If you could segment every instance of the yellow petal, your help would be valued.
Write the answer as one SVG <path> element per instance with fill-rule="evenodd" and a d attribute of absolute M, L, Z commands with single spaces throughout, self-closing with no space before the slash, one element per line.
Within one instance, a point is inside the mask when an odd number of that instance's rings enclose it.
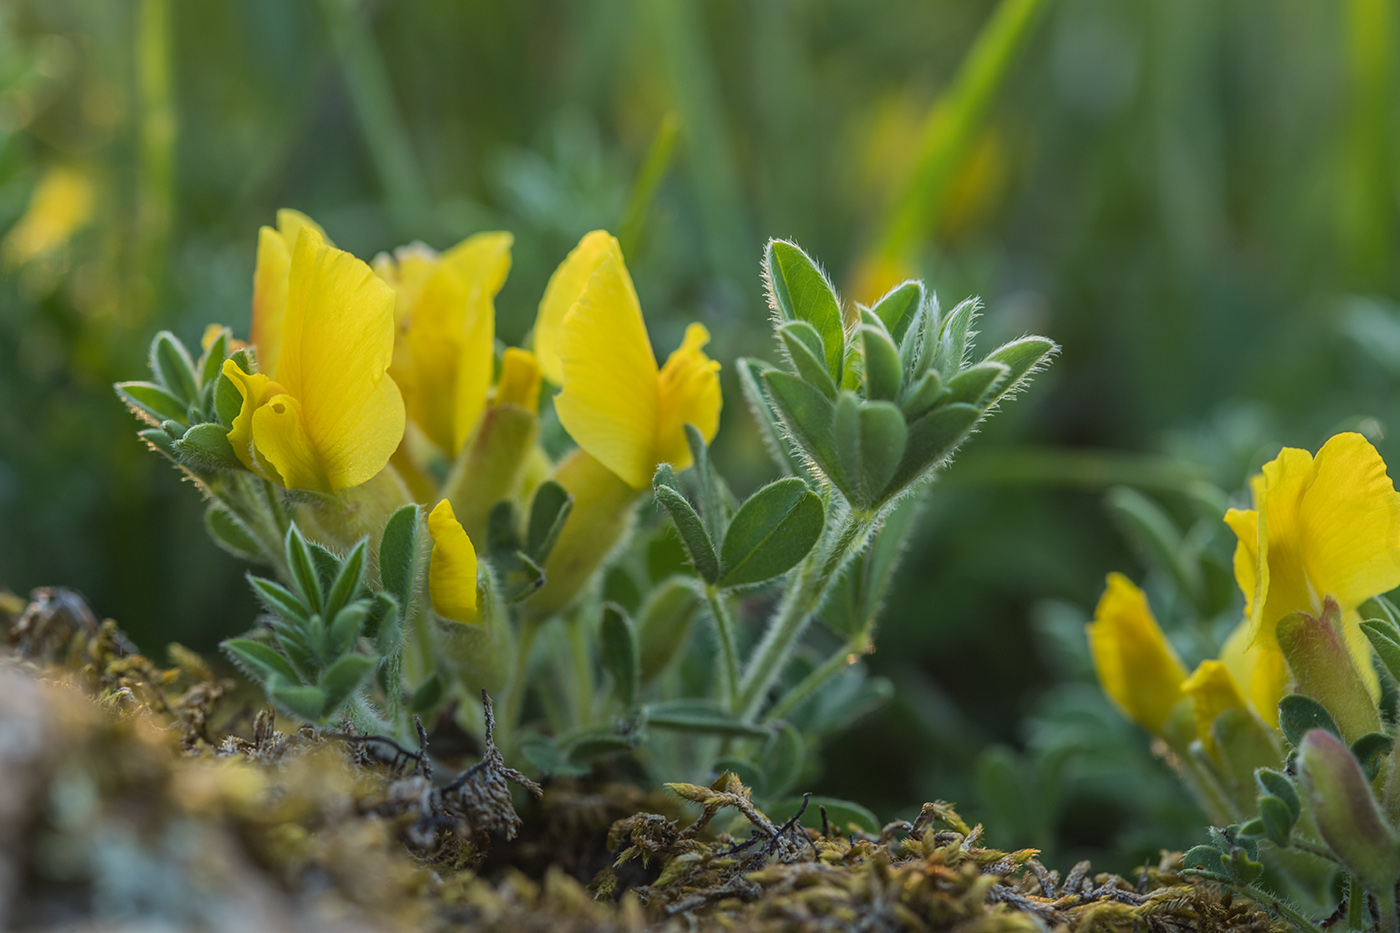
<path fill-rule="evenodd" d="M 429 576 L 429 591 L 434 611 L 439 615 L 450 620 L 465 623 L 473 622 L 477 615 L 477 560 L 474 548 L 468 536 L 456 518 L 449 500 L 443 500 L 431 512 L 428 519 L 429 531 L 434 543 L 430 559 Z"/>
<path fill-rule="evenodd" d="M 291 259 L 290 244 L 273 228 L 265 226 L 260 229 L 259 234 L 253 289 L 251 341 L 256 350 L 259 369 L 270 377 L 275 374 L 282 339 Z"/>
<path fill-rule="evenodd" d="M 303 226 L 293 253 L 282 349 L 277 368 L 277 381 L 299 402 L 304 428 L 323 471 L 325 484 L 336 490 L 361 484 L 380 472 L 404 436 L 405 412 L 399 389 L 386 374 L 392 358 L 394 293 L 368 266 L 348 253 L 326 245 L 311 227 Z"/>
<path fill-rule="evenodd" d="M 1246 618 L 1251 617 L 1256 598 L 1258 554 L 1258 513 L 1253 510 L 1241 510 L 1232 508 L 1224 515 L 1224 520 L 1238 538 L 1233 558 L 1233 568 L 1237 583 L 1246 600 L 1244 613 Z"/>
<path fill-rule="evenodd" d="M 1221 651 L 1220 660 L 1227 668 L 1249 703 L 1260 718 L 1275 729 L 1278 725 L 1278 703 L 1287 691 L 1290 677 L 1285 658 L 1275 638 L 1261 639 L 1251 645 L 1251 622 L 1246 617 L 1227 639 Z"/>
<path fill-rule="evenodd" d="M 447 252 L 442 260 L 468 285 L 454 391 L 453 434 L 449 454 L 458 452 L 474 430 L 485 406 L 493 375 L 495 342 L 495 298 L 505 281 L 511 264 L 510 249 L 514 239 L 510 233 L 493 232 L 475 235 Z"/>
<path fill-rule="evenodd" d="M 563 321 L 558 346 L 563 365 L 563 389 L 554 402 L 560 421 L 577 444 L 633 488 L 643 488 L 650 483 L 657 460 L 655 447 L 660 403 L 658 371 L 632 282 L 621 262 L 610 255 L 603 259 Z"/>
<path fill-rule="evenodd" d="M 335 246 L 322 227 L 307 215 L 297 210 L 289 208 L 278 209 L 276 216 L 277 230 L 290 250 L 294 246 L 303 227 L 309 227 L 315 231 L 326 245 Z"/>
<path fill-rule="evenodd" d="M 1400 586 L 1400 497 L 1387 473 L 1386 466 L 1376 449 L 1360 434 L 1346 433 L 1333 436 L 1319 451 L 1313 463 L 1312 480 L 1300 502 L 1298 534 L 1304 543 L 1304 564 L 1314 592 L 1332 596 L 1344 610 L 1352 609 L 1367 599 Z"/>
<path fill-rule="evenodd" d="M 503 354 L 501 375 L 496 389 L 495 403 L 517 405 L 536 413 L 542 381 L 542 375 L 536 357 L 529 351 L 514 347 L 508 347 Z"/>
<path fill-rule="evenodd" d="M 1092 657 L 1101 684 L 1108 697 L 1130 718 L 1156 734 L 1161 734 L 1174 706 L 1183 698 L 1182 686 L 1186 673 L 1175 652 L 1165 639 L 1147 603 L 1144 593 L 1123 575 L 1114 573 L 1108 575 L 1107 587 L 1096 608 L 1094 620 L 1087 628 Z"/>
<path fill-rule="evenodd" d="M 243 400 L 240 411 L 233 421 L 228 434 L 229 441 L 240 461 L 249 469 L 259 473 L 268 479 L 280 479 L 269 474 L 256 457 L 253 441 L 253 413 L 273 397 L 284 394 L 285 389 L 261 373 L 248 374 L 242 371 L 234 360 L 228 359 L 223 363 L 222 372 L 240 392 Z"/>
<path fill-rule="evenodd" d="M 565 316 L 603 260 L 611 256 L 625 272 L 621 251 L 616 239 L 602 229 L 586 234 L 551 276 L 540 304 L 534 329 L 533 345 L 544 376 L 555 385 L 563 385 L 565 376 L 561 347 L 561 330 Z"/>
<path fill-rule="evenodd" d="M 685 423 L 695 424 L 707 442 L 712 440 L 718 429 L 721 401 L 719 377 L 720 364 L 708 358 L 701 349 L 709 340 L 709 333 L 703 325 L 693 323 L 688 326 L 681 347 L 671 354 L 659 374 L 659 392 L 660 404 L 656 446 L 658 462 L 668 462 L 678 471 L 690 466 L 692 458 L 683 427 Z"/>
<path fill-rule="evenodd" d="M 1215 660 L 1206 660 L 1201 663 L 1182 685 L 1181 690 L 1192 698 L 1197 731 L 1208 751 L 1214 752 L 1214 738 L 1211 728 L 1217 717 L 1229 710 L 1246 708 L 1246 701 L 1237 683 L 1225 664 Z"/>
<path fill-rule="evenodd" d="M 259 463 L 267 462 L 275 472 L 273 479 L 288 489 L 301 489 L 329 493 L 334 491 L 306 426 L 303 405 L 289 393 L 274 396 L 252 414 L 253 443 Z"/>

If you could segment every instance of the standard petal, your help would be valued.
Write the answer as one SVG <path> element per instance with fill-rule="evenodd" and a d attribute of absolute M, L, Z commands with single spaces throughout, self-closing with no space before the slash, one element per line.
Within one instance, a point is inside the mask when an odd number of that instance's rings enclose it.
<path fill-rule="evenodd" d="M 1300 511 L 1312 477 L 1313 457 L 1305 450 L 1284 447 L 1276 459 L 1264 465 L 1261 480 L 1252 481 L 1259 518 L 1258 578 L 1251 616 L 1253 626 L 1252 639 L 1272 644 L 1278 621 L 1292 612 L 1301 611 L 1316 615 L 1321 610 L 1323 594 L 1312 590 L 1305 566 L 1305 544 L 1299 536 L 1301 530 Z"/>
<path fill-rule="evenodd" d="M 1267 640 L 1262 639 L 1252 644 L 1251 622 L 1245 618 L 1227 639 L 1221 651 L 1220 658 L 1259 717 L 1276 729 L 1278 725 L 1278 704 L 1288 688 L 1289 676 L 1286 660 L 1273 635 Z"/>
<path fill-rule="evenodd" d="M 603 260 L 611 256 L 626 273 L 620 247 L 614 237 L 602 230 L 595 230 L 585 235 L 551 276 L 540 304 L 534 329 L 533 346 L 545 378 L 556 385 L 563 385 L 565 374 L 560 344 L 562 327 L 565 316 Z"/>
<path fill-rule="evenodd" d="M 451 620 L 464 623 L 474 622 L 477 615 L 477 558 L 472 542 L 456 518 L 449 500 L 443 500 L 431 512 L 428 519 L 429 531 L 434 543 L 430 559 L 429 574 L 429 591 L 434 610 L 437 614 Z"/>
<path fill-rule="evenodd" d="M 1174 650 L 1166 640 L 1153 616 L 1142 591 L 1121 574 L 1108 575 L 1107 587 L 1097 606 L 1093 622 L 1087 628 L 1091 653 L 1100 682 L 1106 694 L 1130 718 L 1157 734 L 1161 734 L 1174 707 L 1183 696 L 1182 686 L 1186 673 Z"/>
<path fill-rule="evenodd" d="M 1236 535 L 1237 543 L 1233 558 L 1233 567 L 1238 587 L 1245 598 L 1245 616 L 1250 618 L 1256 598 L 1258 559 L 1258 513 L 1253 510 L 1232 509 L 1225 512 L 1224 521 Z"/>
<path fill-rule="evenodd" d="M 563 321 L 559 342 L 564 374 L 563 389 L 554 402 L 561 423 L 578 445 L 635 489 L 648 486 L 657 463 L 655 445 L 660 402 L 658 372 L 632 282 L 620 262 L 610 256 L 604 259 Z"/>
<path fill-rule="evenodd" d="M 301 489 L 329 493 L 334 491 L 304 423 L 304 409 L 297 399 L 287 393 L 273 397 L 253 413 L 252 424 L 253 445 L 260 463 L 265 461 L 277 475 L 273 478 L 286 489 Z"/>
<path fill-rule="evenodd" d="M 703 325 L 694 322 L 688 326 L 681 346 L 669 356 L 659 375 L 659 391 L 660 405 L 657 432 L 657 461 L 670 463 L 678 471 L 691 465 L 692 458 L 683 427 L 685 423 L 695 424 L 707 442 L 711 441 L 717 432 L 721 407 L 721 395 L 719 377 L 720 364 L 706 356 L 702 349 L 709 340 L 709 333 Z"/>
<path fill-rule="evenodd" d="M 387 375 L 393 352 L 394 291 L 349 253 L 326 246 L 314 230 L 303 226 L 293 253 L 282 351 L 278 366 L 278 380 L 300 404 L 303 424 L 330 484 L 335 490 L 364 483 L 384 466 L 402 438 L 405 420 L 403 402 L 398 388 Z"/>
<path fill-rule="evenodd" d="M 268 226 L 260 228 L 253 288 L 251 341 L 256 350 L 258 365 L 261 371 L 270 376 L 275 374 L 282 339 L 290 266 L 290 248 L 279 232 Z"/>
<path fill-rule="evenodd" d="M 1372 596 L 1390 591 L 1400 584 L 1400 498 L 1376 449 L 1361 434 L 1347 433 L 1334 436 L 1321 448 L 1312 464 L 1312 477 L 1299 505 L 1297 535 L 1300 539 L 1307 576 L 1316 594 L 1333 596 L 1344 610 L 1353 608 Z"/>

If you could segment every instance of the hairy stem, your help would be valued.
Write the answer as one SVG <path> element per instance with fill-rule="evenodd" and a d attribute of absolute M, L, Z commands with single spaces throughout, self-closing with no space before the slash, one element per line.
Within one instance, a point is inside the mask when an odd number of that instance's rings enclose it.
<path fill-rule="evenodd" d="M 1257 903 L 1272 911 L 1292 923 L 1301 931 L 1305 933 L 1323 933 L 1321 928 L 1298 910 L 1283 900 L 1253 885 L 1240 885 L 1239 890 Z"/>
<path fill-rule="evenodd" d="M 868 627 L 846 642 L 824 662 L 779 699 L 764 716 L 764 723 L 772 723 L 782 719 L 799 708 L 808 700 L 829 680 L 851 665 L 866 649 L 869 643 Z"/>
<path fill-rule="evenodd" d="M 734 638 L 734 623 L 724 596 L 714 584 L 705 584 L 704 592 L 716 629 L 720 650 L 718 662 L 718 672 L 725 708 L 734 711 L 738 706 L 739 666 Z"/>
<path fill-rule="evenodd" d="M 769 690 L 780 674 L 811 616 L 819 609 L 831 587 L 835 585 L 849 560 L 859 552 L 876 523 L 876 514 L 867 512 L 847 512 L 836 533 L 816 548 L 801 564 L 788 590 L 771 620 L 741 682 L 738 710 L 747 721 L 754 718 Z"/>

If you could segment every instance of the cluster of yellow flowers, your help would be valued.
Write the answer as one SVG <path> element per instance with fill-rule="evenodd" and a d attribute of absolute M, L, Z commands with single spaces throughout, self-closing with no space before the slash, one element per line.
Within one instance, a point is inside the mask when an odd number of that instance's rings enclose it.
<path fill-rule="evenodd" d="M 1296 613 L 1324 620 L 1339 615 L 1342 639 L 1360 677 L 1373 698 L 1379 697 L 1379 681 L 1357 610 L 1363 602 L 1400 586 L 1400 500 L 1377 450 L 1358 433 L 1334 435 L 1314 457 L 1305 450 L 1286 448 L 1250 481 L 1254 509 L 1230 509 L 1223 518 L 1237 537 L 1233 572 L 1245 600 L 1244 617 L 1224 644 L 1219 660 L 1205 660 L 1189 675 L 1162 633 L 1141 590 L 1120 574 L 1112 574 L 1087 631 L 1094 664 L 1105 692 L 1124 714 L 1181 751 L 1198 737 L 1209 756 L 1218 756 L 1213 727 L 1225 713 L 1238 710 L 1276 731 L 1280 700 L 1296 685 L 1297 671 L 1291 671 L 1280 640 L 1281 622 Z"/>
<path fill-rule="evenodd" d="M 477 611 L 477 559 L 471 536 L 484 533 L 486 512 L 498 497 L 526 501 L 540 482 L 553 477 L 575 498 L 575 514 L 595 514 L 568 524 L 593 539 L 588 547 L 570 549 L 561 538 L 541 605 L 561 609 L 621 535 L 630 507 L 663 461 L 682 469 L 691 462 L 683 425 L 692 422 L 709 441 L 717 431 L 721 400 L 717 364 L 702 352 L 709 334 L 697 323 L 662 367 L 657 366 L 638 300 L 616 239 L 601 230 L 586 235 L 555 272 L 542 296 L 531 350 L 506 347 L 497 363 L 494 302 L 510 268 L 511 234 L 481 233 L 440 254 L 417 244 L 377 258 L 372 266 L 332 245 L 319 225 L 297 211 L 285 210 L 259 235 L 250 340 L 256 365 L 249 372 L 231 358 L 222 367 L 243 401 L 227 436 L 239 460 L 252 472 L 286 489 L 354 500 L 357 490 L 373 490 L 389 509 L 413 501 L 431 507 L 429 593 L 436 613 L 453 621 L 473 622 Z M 539 447 L 535 421 L 542 384 L 559 389 L 554 408 L 579 449 L 554 465 Z M 525 431 L 491 432 L 492 416 L 510 411 L 525 419 Z M 451 467 L 445 482 L 430 468 L 445 461 Z M 490 476 L 471 465 L 490 461 Z"/>

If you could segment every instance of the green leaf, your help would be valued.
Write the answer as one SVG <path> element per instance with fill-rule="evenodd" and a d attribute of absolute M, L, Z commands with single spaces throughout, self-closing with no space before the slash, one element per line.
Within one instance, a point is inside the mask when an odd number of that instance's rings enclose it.
<path fill-rule="evenodd" d="M 341 707 L 369 676 L 376 666 L 376 659 L 364 655 L 352 654 L 340 658 L 323 673 L 320 679 L 320 687 L 324 694 L 324 715 L 332 715 Z"/>
<path fill-rule="evenodd" d="M 765 745 L 763 752 L 766 793 L 777 794 L 788 790 L 801 778 L 806 756 L 806 744 L 800 732 L 790 723 L 784 722 L 779 730 L 774 733 Z"/>
<path fill-rule="evenodd" d="M 908 439 L 908 429 L 898 408 L 890 402 L 859 402 L 853 394 L 844 391 L 837 404 L 833 419 L 833 431 L 846 483 L 843 489 L 857 506 L 876 504 L 900 465 Z"/>
<path fill-rule="evenodd" d="M 700 514 L 712 541 L 721 537 L 728 518 L 727 499 L 732 499 L 711 462 L 707 443 L 697 426 L 687 422 L 683 427 L 693 462 L 691 468 L 700 496 Z"/>
<path fill-rule="evenodd" d="M 1182 857 L 1183 865 L 1186 869 L 1205 873 L 1221 881 L 1228 880 L 1225 867 L 1221 858 L 1221 854 L 1215 847 L 1208 845 L 1198 845 L 1187 851 Z"/>
<path fill-rule="evenodd" d="M 770 240 L 765 251 L 764 269 L 770 292 L 770 304 L 783 321 L 800 320 L 810 323 L 822 337 L 829 374 L 836 385 L 841 383 L 844 365 L 844 334 L 841 310 L 835 291 L 826 277 L 806 253 L 793 243 L 781 240 Z"/>
<path fill-rule="evenodd" d="M 138 432 L 138 435 L 155 449 L 173 461 L 178 463 L 179 459 L 174 446 L 174 439 L 162 428 L 151 428 Z"/>
<path fill-rule="evenodd" d="M 573 735 L 567 743 L 568 756 L 571 761 L 582 763 L 603 757 L 629 752 L 636 746 L 635 736 L 617 734 L 616 730 L 610 728 L 591 730 Z"/>
<path fill-rule="evenodd" d="M 384 660 L 398 657 L 402 651 L 403 637 L 402 625 L 403 615 L 397 599 L 389 592 L 382 591 L 374 594 L 372 618 L 377 626 L 373 635 L 377 651 Z"/>
<path fill-rule="evenodd" d="M 674 578 L 654 588 L 638 611 L 637 624 L 639 645 L 641 684 L 648 684 L 665 671 L 688 640 L 692 624 L 701 603 L 691 584 L 683 578 Z"/>
<path fill-rule="evenodd" d="M 869 546 L 849 562 L 840 582 L 827 599 L 820 615 L 821 621 L 838 633 L 848 638 L 872 624 L 892 580 L 895 568 L 920 506 L 918 497 L 907 497 L 888 513 L 883 524 L 875 533 Z"/>
<path fill-rule="evenodd" d="M 702 520 L 686 498 L 672 487 L 659 482 L 654 487 L 654 493 L 658 502 L 663 506 L 671 517 L 696 571 L 706 582 L 713 583 L 719 578 L 720 565 L 712 542 Z"/>
<path fill-rule="evenodd" d="M 1005 344 L 987 356 L 986 361 L 1004 364 L 1007 368 L 1007 375 L 996 387 L 994 400 L 1003 397 L 1019 385 L 1058 350 L 1057 344 L 1043 337 L 1028 336 Z"/>
<path fill-rule="evenodd" d="M 221 643 L 221 647 L 230 660 L 251 678 L 264 685 L 272 680 L 274 676 L 280 676 L 290 683 L 296 683 L 300 680 L 295 668 L 280 653 L 263 643 L 252 639 L 240 638 L 226 640 Z"/>
<path fill-rule="evenodd" d="M 819 468 L 831 478 L 840 477 L 832 429 L 833 404 L 822 394 L 797 377 L 779 370 L 771 370 L 764 373 L 764 381 L 778 410 L 800 448 L 813 459 Z"/>
<path fill-rule="evenodd" d="M 1368 638 L 1381 662 L 1394 679 L 1400 680 L 1400 642 L 1393 638 L 1387 621 L 1376 619 L 1369 619 L 1361 623 L 1361 628 Z"/>
<path fill-rule="evenodd" d="M 1256 782 L 1262 794 L 1276 797 L 1282 800 L 1288 806 L 1292 819 L 1296 820 L 1301 815 L 1301 803 L 1295 786 L 1290 778 L 1281 772 L 1266 768 L 1258 768 L 1255 774 Z"/>
<path fill-rule="evenodd" d="M 363 585 L 367 560 L 367 539 L 362 539 L 342 561 L 329 589 L 325 609 L 327 615 L 334 615 L 343 607 L 358 597 Z"/>
<path fill-rule="evenodd" d="M 309 626 L 310 608 L 306 606 L 298 596 L 283 586 L 271 580 L 249 574 L 247 578 L 255 593 L 271 614 L 302 627 Z"/>
<path fill-rule="evenodd" d="M 384 589 L 395 597 L 401 612 L 407 612 L 412 605 L 417 569 L 420 516 L 417 505 L 406 505 L 395 511 L 386 524 L 381 541 L 379 554 L 380 578 Z"/>
<path fill-rule="evenodd" d="M 1266 836 L 1277 845 L 1286 846 L 1296 819 L 1285 801 L 1278 797 L 1266 794 L 1259 797 L 1257 801 L 1262 827 Z"/>
<path fill-rule="evenodd" d="M 362 630 L 365 620 L 370 615 L 371 603 L 367 600 L 359 600 L 343 607 L 334 617 L 327 631 L 328 657 L 338 657 L 352 650 Z"/>
<path fill-rule="evenodd" d="M 164 388 L 154 383 L 139 381 L 117 383 L 114 387 L 120 398 L 137 414 L 145 413 L 157 423 L 169 420 L 184 422 L 189 416 L 189 406 Z"/>
<path fill-rule="evenodd" d="M 532 500 L 527 527 L 525 549 L 536 563 L 543 564 L 551 551 L 573 507 L 573 499 L 563 486 L 552 480 L 547 480 L 538 487 Z"/>
<path fill-rule="evenodd" d="M 435 672 L 421 685 L 412 694 L 409 705 L 410 712 L 417 713 L 424 713 L 436 707 L 445 694 L 445 688 L 441 676 Z"/>
<path fill-rule="evenodd" d="M 279 677 L 268 686 L 269 697 L 288 715 L 315 723 L 321 720 L 322 712 L 326 707 L 326 694 L 319 688 L 314 686 L 296 685 L 282 681 Z"/>
<path fill-rule="evenodd" d="M 978 304 L 976 300 L 970 299 L 959 304 L 943 322 L 938 334 L 937 345 L 931 365 L 939 371 L 946 383 L 963 368 L 971 335 L 970 326 L 978 311 Z"/>
<path fill-rule="evenodd" d="M 775 481 L 754 493 L 739 509 L 726 530 L 721 550 L 719 581 L 722 586 L 729 587 L 759 583 L 784 573 L 802 560 L 821 537 L 824 524 L 824 509 L 820 498 L 800 478 L 791 477 Z"/>
<path fill-rule="evenodd" d="M 294 523 L 288 530 L 285 541 L 285 557 L 291 578 L 300 599 L 312 612 L 318 613 L 322 611 L 325 602 L 317 560 L 298 527 Z"/>
<path fill-rule="evenodd" d="M 924 300 L 924 287 L 922 281 L 910 280 L 897 285 L 876 302 L 870 309 L 882 322 L 885 328 L 896 343 L 900 341 L 914 319 Z"/>
<path fill-rule="evenodd" d="M 172 395 L 183 401 L 185 409 L 198 402 L 198 385 L 193 364 L 183 344 L 168 331 L 160 331 L 153 340 L 150 351 L 150 365 L 157 378 Z"/>
<path fill-rule="evenodd" d="M 1386 596 L 1376 596 L 1365 601 L 1357 608 L 1362 619 L 1383 621 L 1390 630 L 1389 634 L 1396 640 L 1400 640 L 1400 611 Z"/>
<path fill-rule="evenodd" d="M 264 552 L 262 546 L 237 517 L 226 508 L 218 503 L 211 503 L 205 513 L 204 520 L 207 533 L 221 548 L 236 557 L 255 563 L 266 563 L 269 559 Z"/>
<path fill-rule="evenodd" d="M 604 666 L 612 676 L 619 696 L 625 707 L 630 708 L 635 700 L 640 680 L 640 654 L 636 632 L 631 620 L 624 610 L 614 603 L 605 603 L 600 631 L 601 653 Z"/>
<path fill-rule="evenodd" d="M 207 470 L 243 469 L 243 464 L 238 459 L 227 437 L 227 429 L 215 423 L 204 423 L 191 426 L 173 445 L 183 461 L 196 468 Z"/>
<path fill-rule="evenodd" d="M 222 365 L 228 355 L 231 338 L 231 333 L 227 327 L 220 329 L 216 337 L 204 351 L 199 363 L 198 368 L 200 378 L 199 383 L 202 388 L 215 384 L 221 373 Z"/>
<path fill-rule="evenodd" d="M 820 831 L 823 825 L 822 810 L 825 809 L 830 830 L 833 834 L 843 836 L 853 832 L 859 832 L 879 835 L 882 825 L 873 812 L 861 804 L 838 798 L 812 795 L 807 800 L 807 806 L 799 821 L 805 827 Z M 803 798 L 799 796 L 786 799 L 766 810 L 776 818 L 787 819 L 796 814 L 803 804 Z"/>
<path fill-rule="evenodd" d="M 243 403 L 242 394 L 232 381 L 220 372 L 215 385 L 214 394 L 214 402 L 215 412 L 220 422 L 226 426 L 231 426 L 241 411 Z"/>
<path fill-rule="evenodd" d="M 727 736 L 766 738 L 768 733 L 767 729 L 749 724 L 709 703 L 693 700 L 678 700 L 653 704 L 647 707 L 647 722 L 651 727 L 665 730 Z"/>
<path fill-rule="evenodd" d="M 864 359 L 867 398 L 892 401 L 898 397 L 903 379 L 902 365 L 896 347 L 887 334 L 869 325 L 860 327 L 860 334 Z"/>
<path fill-rule="evenodd" d="M 1359 737 L 1351 746 L 1351 752 L 1360 764 L 1367 781 L 1374 780 L 1385 757 L 1389 755 L 1394 745 L 1394 738 L 1386 733 L 1372 732 Z"/>
<path fill-rule="evenodd" d="M 911 376 L 928 371 L 934 365 L 935 343 L 938 331 L 937 314 L 937 301 L 935 297 L 931 302 L 924 304 L 915 311 L 905 331 L 899 340 L 899 349 L 902 371 Z"/>
<path fill-rule="evenodd" d="M 946 400 L 950 394 L 943 387 L 941 378 L 936 370 L 928 370 L 912 384 L 904 395 L 901 408 L 907 422 L 916 421 L 936 405 Z"/>
<path fill-rule="evenodd" d="M 760 431 L 765 446 L 771 458 L 786 473 L 800 473 L 804 471 L 802 458 L 783 427 L 782 419 L 761 383 L 764 373 L 773 369 L 762 362 L 740 357 L 735 366 L 742 391 Z"/>
<path fill-rule="evenodd" d="M 947 404 L 939 407 L 909 425 L 908 439 L 903 460 L 890 484 L 892 488 L 901 488 L 916 478 L 920 473 L 952 453 L 983 414 L 977 406 L 962 404 Z"/>
<path fill-rule="evenodd" d="M 962 370 L 948 380 L 947 385 L 950 395 L 950 400 L 955 403 L 965 403 L 984 407 L 988 397 L 1002 382 L 1010 371 L 1004 364 L 984 361 Z"/>
<path fill-rule="evenodd" d="M 1297 748 L 1308 731 L 1315 728 L 1325 729 L 1340 738 L 1340 731 L 1332 717 L 1320 702 L 1301 694 L 1290 694 L 1282 698 L 1279 704 L 1279 727 L 1290 745 Z"/>
<path fill-rule="evenodd" d="M 521 753 L 527 761 L 542 773 L 562 777 L 574 777 L 586 775 L 592 770 L 588 765 L 572 761 L 548 739 L 538 738 L 523 742 L 520 747 Z"/>
<path fill-rule="evenodd" d="M 837 386 L 832 379 L 825 360 L 821 337 L 812 325 L 804 321 L 792 321 L 779 326 L 778 331 L 788 358 L 799 377 L 831 399 L 836 398 Z"/>

